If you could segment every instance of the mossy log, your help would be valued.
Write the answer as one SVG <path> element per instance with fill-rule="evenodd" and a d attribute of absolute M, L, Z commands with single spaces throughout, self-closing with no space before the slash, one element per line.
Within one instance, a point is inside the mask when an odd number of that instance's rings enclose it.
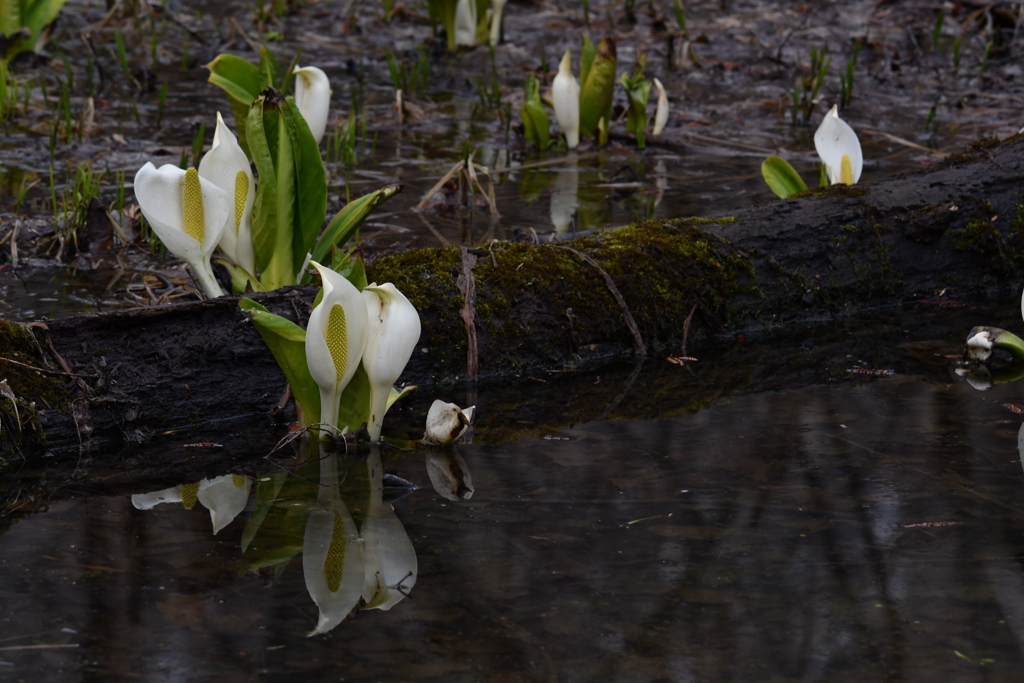
<path fill-rule="evenodd" d="M 650 220 L 617 230 L 550 244 L 495 243 L 483 248 L 418 249 L 380 258 L 369 268 L 372 280 L 394 282 L 418 308 L 423 320 L 423 335 L 402 381 L 424 383 L 523 375 L 539 369 L 572 369 L 638 354 L 675 354 L 687 330 L 690 353 L 744 331 L 747 335 L 802 321 L 823 320 L 862 309 L 945 295 L 963 299 L 982 292 L 1017 290 L 1024 251 L 1024 138 L 984 143 L 924 171 L 857 187 L 834 187 L 708 219 Z M 0 362 L 15 400 L 1 400 L 4 447 L 106 445 L 201 423 L 269 412 L 280 400 L 286 386 L 282 373 L 233 296 L 210 301 L 120 311 L 22 326 L 7 322 L 0 326 Z M 294 287 L 254 297 L 273 311 L 305 325 L 315 289 Z"/>

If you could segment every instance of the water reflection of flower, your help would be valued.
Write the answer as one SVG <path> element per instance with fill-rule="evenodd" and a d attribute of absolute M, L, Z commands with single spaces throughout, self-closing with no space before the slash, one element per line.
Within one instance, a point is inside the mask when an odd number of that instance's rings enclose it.
<path fill-rule="evenodd" d="M 240 475 L 229 474 L 190 484 L 185 484 L 150 493 L 132 495 L 132 505 L 139 510 L 148 510 L 162 503 L 182 503 L 187 510 L 191 510 L 197 501 L 210 511 L 214 534 L 218 533 L 245 509 L 252 484 L 251 480 Z"/>

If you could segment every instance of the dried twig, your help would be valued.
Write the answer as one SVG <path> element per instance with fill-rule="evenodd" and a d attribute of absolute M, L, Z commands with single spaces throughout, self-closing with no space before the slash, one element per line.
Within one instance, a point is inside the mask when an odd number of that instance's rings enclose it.
<path fill-rule="evenodd" d="M 609 290 L 620 306 L 622 310 L 625 321 L 636 342 L 642 357 L 647 357 L 647 350 L 636 322 L 629 308 L 610 275 L 592 258 L 586 254 L 570 247 L 566 246 L 557 245 L 557 247 L 571 252 L 578 256 L 598 270 L 605 280 Z"/>
<path fill-rule="evenodd" d="M 477 260 L 476 256 L 468 251 L 467 247 L 461 246 L 462 272 L 457 280 L 457 284 L 464 298 L 464 304 L 461 314 L 466 327 L 467 337 L 467 373 L 469 377 L 475 379 L 478 373 L 479 360 L 478 356 L 477 335 L 475 324 L 475 282 L 473 270 Z"/>

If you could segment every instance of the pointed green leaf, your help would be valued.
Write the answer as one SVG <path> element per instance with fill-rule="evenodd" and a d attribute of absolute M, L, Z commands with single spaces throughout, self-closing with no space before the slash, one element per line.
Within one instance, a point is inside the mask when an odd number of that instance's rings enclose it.
<path fill-rule="evenodd" d="M 260 63 L 259 68 L 261 80 L 261 91 L 268 87 L 278 88 L 278 77 L 280 74 L 280 67 L 276 57 L 272 51 L 265 46 L 261 46 L 259 58 Z"/>
<path fill-rule="evenodd" d="M 220 54 L 205 67 L 210 70 L 209 82 L 222 88 L 228 97 L 235 123 L 239 144 L 248 154 L 247 129 L 247 122 L 250 106 L 264 88 L 259 68 L 238 56 L 229 54 Z"/>
<path fill-rule="evenodd" d="M 355 247 L 347 253 L 335 245 L 332 249 L 332 269 L 350 282 L 361 292 L 368 284 L 364 260 L 360 249 Z"/>
<path fill-rule="evenodd" d="M 582 34 L 582 40 L 580 70 L 579 84 L 585 83 L 596 54 L 596 48 L 587 34 Z"/>
<path fill-rule="evenodd" d="M 550 120 L 543 106 L 539 92 L 539 86 L 535 75 L 531 73 L 527 77 L 525 88 L 525 94 L 524 103 L 520 111 L 520 116 L 524 126 L 524 135 L 529 142 L 539 149 L 546 150 L 550 145 Z"/>
<path fill-rule="evenodd" d="M 343 246 L 349 238 L 374 208 L 387 199 L 401 191 L 402 185 L 389 185 L 347 203 L 330 222 L 317 241 L 312 251 L 312 260 L 322 263 L 332 245 Z M 303 282 L 308 284 L 311 280 L 307 273 L 303 278 Z"/>
<path fill-rule="evenodd" d="M 775 155 L 766 158 L 761 167 L 762 174 L 767 184 L 774 193 L 781 198 L 785 198 L 808 189 L 803 180 L 787 161 Z"/>
<path fill-rule="evenodd" d="M 598 131 L 598 122 L 603 118 L 606 124 L 611 121 L 611 112 L 614 93 L 616 65 L 616 49 L 614 41 L 610 38 L 604 38 L 599 45 L 587 72 L 587 80 L 581 81 L 580 100 L 580 133 L 596 139 Z"/>
<path fill-rule="evenodd" d="M 242 309 L 249 311 L 255 326 L 274 356 L 290 384 L 294 398 L 301 406 L 310 423 L 319 422 L 320 406 L 319 388 L 309 373 L 305 350 L 305 330 L 285 318 L 271 313 L 263 306 L 248 298 L 241 298 L 238 303 Z"/>
<path fill-rule="evenodd" d="M 323 163 L 318 145 L 292 97 L 281 108 L 293 152 L 295 168 L 294 178 L 296 184 L 294 194 L 296 204 L 294 212 L 294 225 L 292 239 L 293 273 L 298 274 L 305 260 L 306 255 L 312 251 L 326 214 L 327 198 L 327 185 Z"/>
<path fill-rule="evenodd" d="M 645 148 L 645 137 L 647 125 L 647 108 L 652 82 L 644 78 L 644 69 L 647 57 L 641 53 L 638 58 L 635 70 L 631 77 L 625 71 L 621 76 L 620 80 L 627 93 L 629 104 L 626 127 L 627 131 L 635 135 L 640 149 Z"/>

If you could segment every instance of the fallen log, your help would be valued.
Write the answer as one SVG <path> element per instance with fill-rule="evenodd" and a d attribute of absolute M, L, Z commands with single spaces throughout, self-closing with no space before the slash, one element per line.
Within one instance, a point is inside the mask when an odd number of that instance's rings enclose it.
<path fill-rule="evenodd" d="M 557 244 L 494 243 L 482 248 L 420 249 L 383 257 L 370 265 L 371 280 L 394 282 L 412 301 L 424 319 L 421 341 L 401 381 L 424 383 L 520 375 L 537 368 L 580 368 L 626 356 L 678 352 L 685 339 L 689 352 L 721 345 L 734 334 L 767 334 L 784 326 L 917 299 L 1017 290 L 1024 251 L 1023 139 L 1019 136 L 1003 142 L 981 141 L 964 154 L 922 171 L 867 185 L 830 188 L 716 217 L 650 221 Z M 26 325 L 0 324 L 0 364 L 14 399 L 0 399 L 5 450 L 78 445 L 102 447 L 192 425 L 270 411 L 281 399 L 286 382 L 234 296 L 210 301 L 121 311 Z M 315 289 L 294 287 L 253 297 L 273 311 L 305 325 Z"/>

